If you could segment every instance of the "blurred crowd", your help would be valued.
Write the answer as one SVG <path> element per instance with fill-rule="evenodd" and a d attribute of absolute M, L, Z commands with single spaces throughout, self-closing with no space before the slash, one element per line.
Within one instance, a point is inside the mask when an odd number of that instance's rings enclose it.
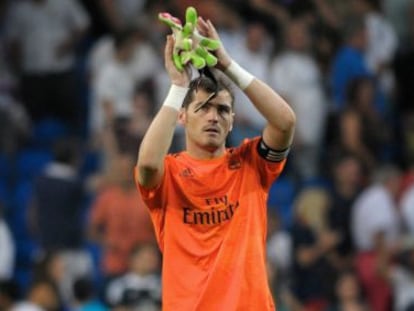
<path fill-rule="evenodd" d="M 132 173 L 141 139 L 167 93 L 170 82 L 164 68 L 163 51 L 166 35 L 172 31 L 157 19 L 158 12 L 168 12 L 182 19 L 187 6 L 194 5 L 200 14 L 214 23 L 229 54 L 251 73 L 267 82 L 287 100 L 297 115 L 297 129 L 286 169 L 269 191 L 268 264 L 269 282 L 280 311 L 414 311 L 414 0 L 168 0 L 0 0 L 0 310 L 28 311 L 107 310 L 161 311 L 161 259 L 149 216 L 135 186 Z M 228 140 L 229 147 L 240 144 L 244 138 L 259 135 L 266 121 L 236 88 L 235 124 Z M 177 127 L 171 152 L 183 149 L 183 129 Z"/>

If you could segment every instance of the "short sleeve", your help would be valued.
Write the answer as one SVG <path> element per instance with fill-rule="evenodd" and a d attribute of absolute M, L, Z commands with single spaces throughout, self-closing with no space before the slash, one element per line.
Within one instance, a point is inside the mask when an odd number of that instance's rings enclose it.
<path fill-rule="evenodd" d="M 242 153 L 247 160 L 257 171 L 260 181 L 260 182 L 265 190 L 268 190 L 272 184 L 278 177 L 282 172 L 285 166 L 287 159 L 285 158 L 279 161 L 275 162 L 267 160 L 260 156 L 258 149 L 258 145 L 261 141 L 261 137 L 256 137 L 247 141 L 241 146 L 242 150 L 241 149 Z"/>

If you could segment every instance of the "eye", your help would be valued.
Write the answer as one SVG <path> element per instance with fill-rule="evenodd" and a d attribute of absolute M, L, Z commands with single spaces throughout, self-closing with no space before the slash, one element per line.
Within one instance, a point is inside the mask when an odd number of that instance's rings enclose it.
<path fill-rule="evenodd" d="M 205 104 L 199 109 L 205 112 L 209 110 L 210 109 L 210 105 L 209 104 Z"/>
<path fill-rule="evenodd" d="M 223 115 L 225 114 L 229 114 L 230 112 L 230 107 L 224 105 L 220 105 L 218 108 L 218 110 L 219 114 Z"/>

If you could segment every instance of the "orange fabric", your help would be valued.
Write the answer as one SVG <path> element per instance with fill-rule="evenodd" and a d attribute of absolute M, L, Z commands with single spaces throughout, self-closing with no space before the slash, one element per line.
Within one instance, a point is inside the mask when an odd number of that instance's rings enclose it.
<path fill-rule="evenodd" d="M 127 266 L 129 253 L 136 244 L 141 242 L 154 241 L 155 237 L 149 214 L 140 194 L 133 187 L 130 191 L 126 191 L 116 186 L 111 186 L 106 189 L 96 197 L 91 210 L 91 225 L 97 227 L 102 227 L 104 231 L 104 251 L 102 264 L 102 268 L 105 274 L 110 275 L 118 274 L 124 272 Z"/>
<path fill-rule="evenodd" d="M 267 193 L 272 183 L 283 169 L 285 162 L 273 163 L 266 161 L 259 156 L 256 149 L 259 138 L 255 138 L 234 149 L 228 149 L 223 157 L 210 160 L 197 160 L 192 158 L 185 152 L 167 156 L 165 160 L 165 172 L 162 183 L 157 189 L 147 190 L 137 184 L 150 211 L 160 249 L 163 253 L 163 307 L 164 311 L 255 310 L 276 310 L 268 284 L 266 270 L 266 209 Z M 135 169 L 135 177 L 139 173 Z"/>

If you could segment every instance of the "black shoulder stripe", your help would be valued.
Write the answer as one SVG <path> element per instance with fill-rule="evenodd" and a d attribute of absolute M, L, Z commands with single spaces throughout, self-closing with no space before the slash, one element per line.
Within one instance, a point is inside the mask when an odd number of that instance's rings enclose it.
<path fill-rule="evenodd" d="M 260 156 L 266 160 L 267 160 L 271 162 L 279 162 L 285 159 L 289 153 L 290 149 L 290 147 L 287 148 L 283 150 L 275 150 L 266 145 L 266 144 L 263 140 L 263 138 L 261 138 L 257 145 L 257 150 Z"/>

